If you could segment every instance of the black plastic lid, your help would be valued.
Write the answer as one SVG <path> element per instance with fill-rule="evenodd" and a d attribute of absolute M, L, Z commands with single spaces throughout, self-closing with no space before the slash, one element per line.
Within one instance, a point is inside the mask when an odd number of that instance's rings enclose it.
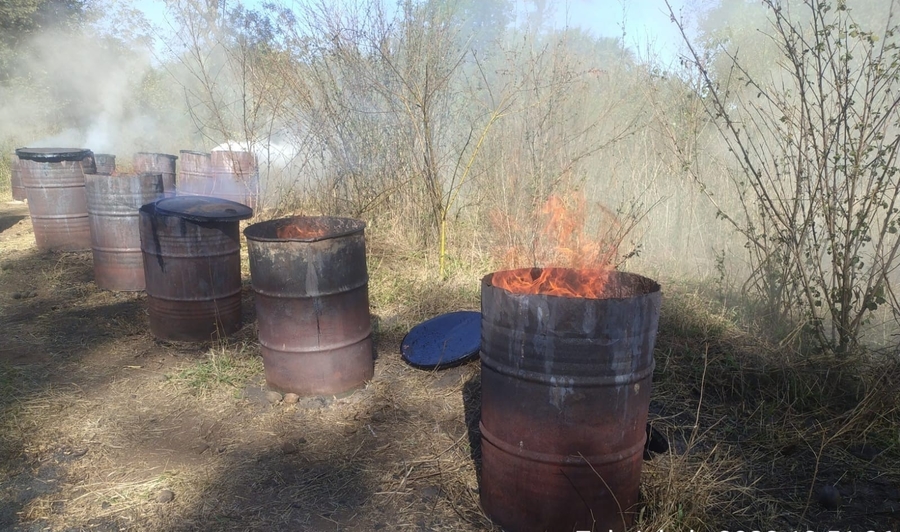
<path fill-rule="evenodd" d="M 232 201 L 218 198 L 203 196 L 176 196 L 159 200 L 155 203 L 157 214 L 180 217 L 188 220 L 200 222 L 222 222 L 243 220 L 252 217 L 254 211 L 246 205 Z"/>
<path fill-rule="evenodd" d="M 79 161 L 93 154 L 91 150 L 78 148 L 19 148 L 15 150 L 16 155 L 21 159 L 43 162 L 75 161 Z"/>

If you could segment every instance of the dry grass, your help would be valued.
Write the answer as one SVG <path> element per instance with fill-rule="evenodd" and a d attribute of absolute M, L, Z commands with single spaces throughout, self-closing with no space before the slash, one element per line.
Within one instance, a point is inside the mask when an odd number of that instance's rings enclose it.
<path fill-rule="evenodd" d="M 375 378 L 364 388 L 342 398 L 302 399 L 298 404 L 270 404 L 261 393 L 262 372 L 256 346 L 251 294 L 245 296 L 245 328 L 227 341 L 204 345 L 157 342 L 147 332 L 143 296 L 106 293 L 93 287 L 88 254 L 35 254 L 30 227 L 16 235 L 18 225 L 0 234 L 0 325 L 9 338 L 0 353 L 0 496 L 7 503 L 0 511 L 0 529 L 222 530 L 495 530 L 479 508 L 476 466 L 480 377 L 477 363 L 435 373 L 413 369 L 400 361 L 398 347 L 410 326 L 444 311 L 479 308 L 479 281 L 490 266 L 473 244 L 471 260 L 455 259 L 447 281 L 435 281 L 436 256 L 403 250 L 387 233 L 369 233 L 370 294 L 378 355 Z M 657 350 L 651 418 L 655 427 L 668 436 L 673 450 L 644 463 L 642 500 L 636 525 L 642 530 L 720 530 L 756 526 L 774 529 L 823 526 L 884 528 L 893 524 L 899 478 L 897 437 L 899 368 L 894 355 L 844 360 L 818 358 L 780 347 L 745 329 L 735 310 L 667 281 Z M 840 511 L 824 510 L 817 501 L 817 489 L 836 484 L 844 501 Z M 878 452 L 870 460 L 858 458 L 863 443 Z M 171 503 L 157 501 L 163 489 L 175 494 Z M 28 289 L 36 295 L 17 299 L 12 294 Z"/>

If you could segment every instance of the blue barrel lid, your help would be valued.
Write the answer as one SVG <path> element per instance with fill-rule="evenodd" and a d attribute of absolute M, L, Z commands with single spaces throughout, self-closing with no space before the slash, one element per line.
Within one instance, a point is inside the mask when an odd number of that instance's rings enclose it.
<path fill-rule="evenodd" d="M 401 348 L 401 356 L 409 364 L 420 369 L 441 369 L 455 366 L 476 358 L 480 350 L 481 336 L 481 313 L 473 311 L 458 311 L 440 315 L 413 327 L 402 341 Z"/>
<path fill-rule="evenodd" d="M 223 222 L 244 220 L 253 216 L 253 210 L 246 205 L 225 199 L 203 196 L 175 196 L 155 201 L 155 209 L 157 214 L 179 217 L 185 219 L 198 222 Z"/>
<path fill-rule="evenodd" d="M 92 154 L 91 150 L 79 148 L 57 148 L 53 147 L 43 148 L 30 148 L 24 147 L 15 150 L 16 155 L 21 159 L 43 162 L 79 161 Z"/>

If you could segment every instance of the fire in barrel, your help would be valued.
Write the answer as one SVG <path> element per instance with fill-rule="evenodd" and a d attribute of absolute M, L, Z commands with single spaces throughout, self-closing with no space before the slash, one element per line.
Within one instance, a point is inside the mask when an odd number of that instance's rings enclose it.
<path fill-rule="evenodd" d="M 292 217 L 253 224 L 244 230 L 248 243 L 252 285 L 255 295 L 260 342 L 267 384 L 272 388 L 301 395 L 325 395 L 338 394 L 361 386 L 374 375 L 374 364 L 368 298 L 368 284 L 364 230 L 366 224 L 360 220 L 332 217 Z"/>
<path fill-rule="evenodd" d="M 609 265 L 609 246 L 581 239 L 576 230 L 581 224 L 548 208 L 551 243 L 567 248 L 551 258 L 597 259 L 598 266 L 526 268 L 495 272 L 482 279 L 481 410 L 482 473 L 480 496 L 485 513 L 504 529 L 520 531 L 625 530 L 631 525 L 637 503 L 654 362 L 653 354 L 661 301 L 660 285 L 647 277 L 613 270 Z"/>

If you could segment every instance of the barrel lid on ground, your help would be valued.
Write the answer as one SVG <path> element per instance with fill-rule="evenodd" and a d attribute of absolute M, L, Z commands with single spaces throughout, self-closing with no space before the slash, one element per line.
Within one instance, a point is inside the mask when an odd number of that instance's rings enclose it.
<path fill-rule="evenodd" d="M 401 356 L 409 364 L 420 369 L 441 369 L 455 366 L 476 358 L 479 352 L 481 343 L 481 313 L 473 311 L 458 311 L 437 316 L 412 328 L 403 340 L 401 346 Z"/>

